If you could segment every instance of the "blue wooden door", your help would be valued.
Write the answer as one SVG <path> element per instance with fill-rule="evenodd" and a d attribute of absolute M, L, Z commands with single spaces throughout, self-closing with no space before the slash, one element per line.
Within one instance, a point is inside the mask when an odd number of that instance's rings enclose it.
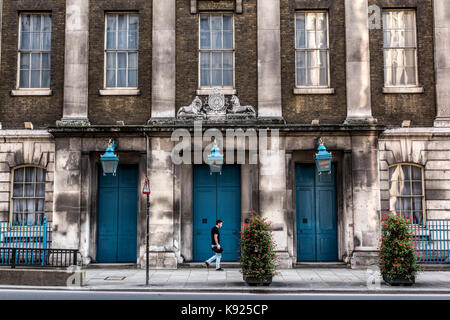
<path fill-rule="evenodd" d="M 337 232 L 336 191 L 335 176 L 335 166 L 333 165 L 331 174 L 326 174 L 318 175 L 315 165 L 306 165 L 298 164 L 296 167 L 296 209 L 297 231 L 297 256 L 299 261 L 338 261 Z"/>
<path fill-rule="evenodd" d="M 137 192 L 138 182 L 138 171 L 137 166 L 131 165 L 119 165 L 118 171 L 116 176 L 109 175 L 104 176 L 101 167 L 99 171 L 98 203 L 97 240 L 97 262 L 106 262 L 110 263 L 119 262 L 136 262 L 137 254 L 137 210 L 138 196 Z"/>
<path fill-rule="evenodd" d="M 241 208 L 240 171 L 239 166 L 229 165 L 224 165 L 222 169 L 222 175 L 216 174 L 210 175 L 208 165 L 199 165 L 194 167 L 194 196 L 193 207 L 194 211 L 193 216 L 193 261 L 203 261 L 209 258 L 213 253 L 211 249 L 211 230 L 218 218 L 224 221 L 223 227 L 220 230 L 220 239 L 221 245 L 224 249 L 222 257 L 222 261 L 237 261 L 239 257 L 239 237 Z"/>

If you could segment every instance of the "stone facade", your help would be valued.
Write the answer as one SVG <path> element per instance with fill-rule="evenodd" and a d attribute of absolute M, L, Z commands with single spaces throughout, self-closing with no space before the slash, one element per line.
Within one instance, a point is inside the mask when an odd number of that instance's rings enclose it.
<path fill-rule="evenodd" d="M 445 53 L 449 46 L 448 39 L 450 0 L 258 0 L 191 0 L 130 0 L 96 1 L 82 0 L 22 1 L 2 0 L 0 4 L 0 199 L 0 221 L 10 220 L 12 169 L 20 165 L 36 165 L 46 169 L 45 213 L 54 227 L 53 247 L 79 248 L 84 264 L 98 262 L 99 194 L 99 159 L 111 137 L 116 140 L 120 163 L 134 165 L 138 171 L 136 264 L 144 268 L 146 245 L 146 198 L 141 192 L 146 174 L 151 181 L 150 232 L 150 258 L 152 268 L 177 268 L 178 264 L 195 261 L 193 249 L 195 236 L 193 163 L 173 164 L 172 151 L 176 143 L 170 136 L 176 128 L 195 135 L 193 117 L 176 117 L 180 108 L 189 105 L 197 95 L 204 101 L 211 90 L 199 90 L 199 14 L 206 12 L 228 12 L 234 15 L 235 87 L 224 94 L 228 100 L 235 94 L 242 106 L 253 106 L 256 112 L 251 118 L 225 117 L 203 122 L 202 133 L 214 128 L 223 133 L 234 129 L 279 130 L 279 139 L 268 144 L 276 149 L 261 154 L 259 163 L 250 163 L 250 146 L 245 146 L 245 163 L 240 163 L 240 222 L 244 224 L 252 209 L 273 221 L 280 267 L 291 268 L 297 263 L 299 250 L 295 169 L 297 164 L 313 164 L 317 138 L 322 137 L 336 167 L 337 260 L 357 268 L 376 263 L 381 213 L 389 210 L 389 166 L 400 163 L 412 163 L 423 166 L 427 218 L 450 218 L 450 114 L 446 97 L 450 91 L 449 66 Z M 368 29 L 368 9 L 374 4 L 381 9 L 398 8 L 416 9 L 419 83 L 423 93 L 384 93 L 383 44 L 382 29 Z M 28 11 L 52 12 L 51 96 L 13 96 L 17 78 L 18 13 Z M 296 90 L 295 71 L 295 12 L 327 10 L 329 18 L 330 86 L 324 90 Z M 109 12 L 137 12 L 139 17 L 139 54 L 138 89 L 104 91 L 104 62 L 105 16 Z M 224 139 L 223 154 L 237 149 L 233 137 Z M 192 150 L 205 150 L 209 142 L 196 140 L 190 144 Z M 32 122 L 34 130 L 24 130 L 24 122 Z M 403 120 L 411 120 L 411 127 L 401 127 Z M 192 160 L 196 157 L 193 153 L 186 156 Z"/>

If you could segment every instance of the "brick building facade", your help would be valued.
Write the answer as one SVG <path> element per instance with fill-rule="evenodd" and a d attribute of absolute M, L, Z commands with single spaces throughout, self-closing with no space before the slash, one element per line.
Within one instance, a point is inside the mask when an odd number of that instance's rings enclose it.
<path fill-rule="evenodd" d="M 450 0 L 168 0 L 160 1 L 126 0 L 100 1 L 78 0 L 20 1 L 0 0 L 0 221 L 25 220 L 36 224 L 44 213 L 54 226 L 53 247 L 78 248 L 85 264 L 100 262 L 130 262 L 145 265 L 146 198 L 140 192 L 147 174 L 151 180 L 150 235 L 151 265 L 158 268 L 176 268 L 179 263 L 204 261 L 204 231 L 215 217 L 224 219 L 224 235 L 230 234 L 224 248 L 237 248 L 240 228 L 253 209 L 273 221 L 281 267 L 289 268 L 302 261 L 340 261 L 359 268 L 376 262 L 381 212 L 394 211 L 412 218 L 418 223 L 427 219 L 450 219 L 450 59 L 446 53 L 450 36 Z M 201 164 L 174 164 L 171 151 L 178 142 L 170 137 L 179 128 L 194 135 L 194 117 L 181 119 L 179 110 L 199 97 L 204 107 L 217 86 L 228 101 L 233 95 L 256 110 L 256 117 L 226 117 L 203 121 L 203 133 L 214 128 L 225 134 L 226 130 L 253 129 L 259 133 L 267 129 L 279 131 L 278 152 L 260 154 L 259 163 L 251 163 L 249 145 L 243 163 L 225 165 L 223 175 L 214 179 L 203 176 Z M 102 177 L 99 159 L 111 137 L 116 140 L 120 160 L 119 175 L 112 180 Z M 333 155 L 333 175 L 319 176 L 312 170 L 319 136 Z M 19 184 L 45 183 L 45 193 L 13 190 Z M 28 177 L 29 168 L 43 168 L 46 177 L 39 181 Z M 227 137 L 223 144 L 223 152 L 238 149 Z M 191 143 L 205 149 L 209 141 Z M 25 122 L 32 122 L 32 130 L 25 128 Z M 238 252 L 227 259 L 236 262 Z"/>

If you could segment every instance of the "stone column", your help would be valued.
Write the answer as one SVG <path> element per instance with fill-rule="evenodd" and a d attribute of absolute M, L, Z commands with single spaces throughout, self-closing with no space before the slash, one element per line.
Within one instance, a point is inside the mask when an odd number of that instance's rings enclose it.
<path fill-rule="evenodd" d="M 345 20 L 346 30 L 345 34 L 346 48 L 346 81 L 347 103 L 347 118 L 345 123 L 350 124 L 354 123 L 377 122 L 372 116 L 371 103 L 370 68 L 369 35 L 368 22 L 368 5 L 367 0 L 345 0 Z"/>
<path fill-rule="evenodd" d="M 81 143 L 81 138 L 55 138 L 55 161 L 54 184 L 53 230 L 53 238 L 52 244 L 53 248 L 57 248 L 78 249 L 80 245 L 80 229 L 81 207 L 81 201 L 82 189 L 81 191 L 82 177 L 81 172 L 82 166 Z"/>
<path fill-rule="evenodd" d="M 148 137 L 149 141 L 147 153 L 147 171 L 150 181 L 151 186 L 150 213 L 150 264 L 152 268 L 163 268 L 176 269 L 177 265 L 177 261 L 174 246 L 174 175 L 171 154 L 173 144 L 170 138 L 156 137 Z"/>
<path fill-rule="evenodd" d="M 286 175 L 285 154 L 284 145 L 281 143 L 272 149 L 259 153 L 259 214 L 264 218 L 268 218 L 273 224 L 274 230 L 273 235 L 277 245 L 277 252 L 280 256 L 279 259 L 280 268 L 292 268 L 292 261 L 288 252 L 288 229 L 286 215 Z"/>
<path fill-rule="evenodd" d="M 450 57 L 449 53 L 450 47 L 450 0 L 433 0 L 434 22 L 434 33 L 435 55 L 436 98 L 437 116 L 434 123 L 434 126 L 439 127 L 450 127 Z"/>
<path fill-rule="evenodd" d="M 260 119 L 269 118 L 282 119 L 281 88 L 281 80 L 280 31 L 280 0 L 257 0 L 257 14 L 258 66 L 258 116 Z"/>
<path fill-rule="evenodd" d="M 66 0 L 65 42 L 64 89 L 63 116 L 62 121 L 57 121 L 57 125 L 66 126 L 84 126 L 89 125 L 88 114 L 88 76 L 89 44 L 89 0 Z"/>
<path fill-rule="evenodd" d="M 360 266 L 367 266 L 377 262 L 377 250 L 380 232 L 379 227 L 379 217 L 380 203 L 379 188 L 378 165 L 378 145 L 376 133 L 373 134 L 359 135 L 352 136 L 352 168 L 351 177 L 353 189 L 352 199 L 353 219 L 353 235 L 354 249 L 351 262 L 353 268 Z"/>
<path fill-rule="evenodd" d="M 153 0 L 153 17 L 152 50 L 152 94 L 151 117 L 150 122 L 167 119 L 173 119 L 175 116 L 175 77 L 176 65 L 175 61 L 176 49 L 176 36 L 175 32 L 176 22 L 176 17 L 175 0 Z"/>

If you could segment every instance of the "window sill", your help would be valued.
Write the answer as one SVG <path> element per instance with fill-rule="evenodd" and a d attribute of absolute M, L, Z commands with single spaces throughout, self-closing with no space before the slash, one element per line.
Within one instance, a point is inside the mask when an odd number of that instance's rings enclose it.
<path fill-rule="evenodd" d="M 35 90 L 17 89 L 19 90 L 12 90 L 11 92 L 11 96 L 51 96 L 52 94 L 52 90 L 48 89 L 40 90 L 39 89 Z"/>
<path fill-rule="evenodd" d="M 295 95 L 312 95 L 329 94 L 333 94 L 335 93 L 335 89 L 333 88 L 294 88 L 293 92 L 294 92 Z"/>
<path fill-rule="evenodd" d="M 215 88 L 211 89 L 198 89 L 196 92 L 197 95 L 209 95 L 213 93 L 214 93 Z M 222 94 L 227 95 L 234 95 L 238 92 L 237 91 L 236 89 L 226 89 L 216 88 L 219 89 Z"/>
<path fill-rule="evenodd" d="M 388 94 L 411 94 L 424 93 L 424 91 L 423 87 L 383 87 L 383 93 Z"/>
<path fill-rule="evenodd" d="M 99 93 L 101 96 L 137 96 L 141 94 L 141 91 L 138 89 L 101 89 L 100 88 Z"/>

